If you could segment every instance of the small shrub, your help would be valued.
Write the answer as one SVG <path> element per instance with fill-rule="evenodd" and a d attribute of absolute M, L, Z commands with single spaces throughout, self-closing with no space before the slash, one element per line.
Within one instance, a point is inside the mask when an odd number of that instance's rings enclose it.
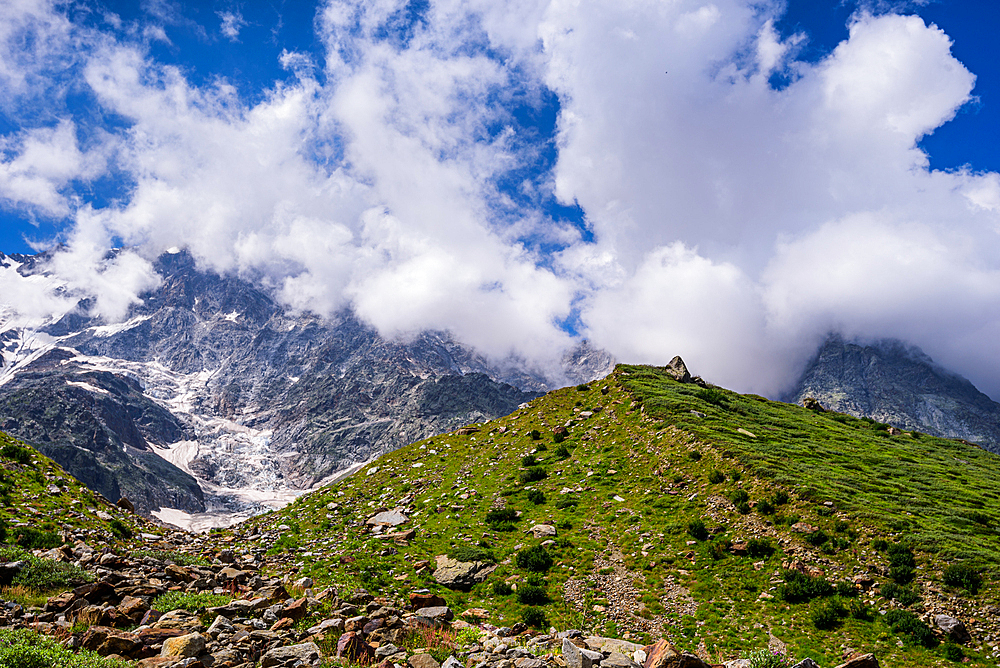
<path fill-rule="evenodd" d="M 710 557 L 715 560 L 720 560 L 728 556 L 728 551 L 732 544 L 730 540 L 726 539 L 717 539 L 708 544 L 708 552 Z"/>
<path fill-rule="evenodd" d="M 540 440 L 541 436 L 541 434 L 538 429 L 534 429 L 530 431 L 530 438 L 535 441 Z"/>
<path fill-rule="evenodd" d="M 770 515 L 774 514 L 775 510 L 775 506 L 769 501 L 765 499 L 758 502 L 755 507 L 755 510 L 759 513 L 763 515 Z"/>
<path fill-rule="evenodd" d="M 565 445 L 561 445 L 555 449 L 554 453 L 557 458 L 561 459 L 565 459 L 570 457 L 570 452 Z"/>
<path fill-rule="evenodd" d="M 546 472 L 541 466 L 533 466 L 521 472 L 519 478 L 522 483 L 529 483 L 539 481 L 548 477 Z"/>
<path fill-rule="evenodd" d="M 41 635 L 28 629 L 0 629 L 0 668 L 123 668 L 135 664 L 122 660 L 102 657 L 88 650 L 73 651 L 63 646 L 57 638 Z"/>
<path fill-rule="evenodd" d="M 125 524 L 120 520 L 113 518 L 109 524 L 110 531 L 119 539 L 126 540 L 133 536 L 133 531 Z"/>
<path fill-rule="evenodd" d="M 708 531 L 704 523 L 701 519 L 690 520 L 687 526 L 687 533 L 697 540 L 702 541 L 706 540 L 708 537 Z"/>
<path fill-rule="evenodd" d="M 515 562 L 518 568 L 534 572 L 545 572 L 549 570 L 553 563 L 553 557 L 540 545 L 534 545 L 529 547 L 521 549 L 516 555 Z"/>
<path fill-rule="evenodd" d="M 517 591 L 517 598 L 518 602 L 524 605 L 543 605 L 549 602 L 549 597 L 544 587 L 531 585 L 521 585 Z"/>
<path fill-rule="evenodd" d="M 500 509 L 492 509 L 487 512 L 485 518 L 485 523 L 495 530 L 500 530 L 499 527 L 513 524 L 518 520 L 516 510 L 509 508 L 502 508 Z"/>
<path fill-rule="evenodd" d="M 44 531 L 30 527 L 14 527 L 11 534 L 15 536 L 14 543 L 19 546 L 25 549 L 51 549 L 61 546 L 63 542 L 60 536 L 54 532 Z"/>
<path fill-rule="evenodd" d="M 767 649 L 761 649 L 742 655 L 748 661 L 747 668 L 786 668 L 790 665 L 788 659 L 781 654 Z"/>
<path fill-rule="evenodd" d="M 483 633 L 484 632 L 474 626 L 468 626 L 459 631 L 455 639 L 455 644 L 460 647 L 475 644 L 477 644 L 482 637 Z"/>
<path fill-rule="evenodd" d="M 554 443 L 559 444 L 563 442 L 565 438 L 565 434 L 562 432 L 553 432 L 553 439 Z"/>
<path fill-rule="evenodd" d="M 819 546 L 826 542 L 828 538 L 827 534 L 821 530 L 818 530 L 810 534 L 806 534 L 804 538 L 810 544 L 814 546 Z"/>
<path fill-rule="evenodd" d="M 450 549 L 448 553 L 451 558 L 463 562 L 475 562 L 496 563 L 495 556 L 491 550 L 466 544 L 461 544 Z"/>
<path fill-rule="evenodd" d="M 536 607 L 527 607 L 522 610 L 521 617 L 521 621 L 527 626 L 534 628 L 546 628 L 548 625 L 548 621 L 543 609 Z"/>
<path fill-rule="evenodd" d="M 7 536 L 7 526 L 6 521 L 2 518 L 0 518 L 0 543 L 6 542 Z"/>
<path fill-rule="evenodd" d="M 23 465 L 29 465 L 31 462 L 31 449 L 11 443 L 7 443 L 0 450 L 0 457 L 2 457 Z"/>
<path fill-rule="evenodd" d="M 848 611 L 840 601 L 835 598 L 831 598 L 816 605 L 810 613 L 810 617 L 813 624 L 818 630 L 831 630 L 840 625 L 842 619 L 847 616 Z"/>
<path fill-rule="evenodd" d="M 513 591 L 512 585 L 504 581 L 495 581 L 492 586 L 493 594 L 499 596 L 505 596 L 510 595 Z"/>
<path fill-rule="evenodd" d="M 541 573 L 533 572 L 529 573 L 525 579 L 527 584 L 533 586 L 545 586 L 545 576 Z"/>
<path fill-rule="evenodd" d="M 527 496 L 528 501 L 536 505 L 540 505 L 546 503 L 546 497 L 544 493 L 539 490 L 530 490 Z"/>
<path fill-rule="evenodd" d="M 694 461 L 698 461 L 702 458 L 702 454 L 698 450 L 694 450 L 689 452 L 688 456 L 690 460 Z"/>
<path fill-rule="evenodd" d="M 522 458 L 522 465 L 527 467 L 534 466 L 538 463 L 536 459 L 533 455 L 527 455 Z"/>
<path fill-rule="evenodd" d="M 577 386 L 576 385 L 576 390 L 579 391 L 584 392 L 589 390 L 589 388 L 587 384 L 581 384 Z"/>
<path fill-rule="evenodd" d="M 709 475 L 708 479 L 710 483 L 714 484 L 718 484 L 724 482 L 726 478 L 725 474 L 715 468 Z"/>
<path fill-rule="evenodd" d="M 730 477 L 733 481 L 737 482 L 741 480 L 742 476 L 742 472 L 738 470 L 735 470 L 730 473 Z"/>
<path fill-rule="evenodd" d="M 774 492 L 772 498 L 772 502 L 774 506 L 780 506 L 785 504 L 789 501 L 789 497 L 787 493 L 783 490 L 778 490 Z"/>
<path fill-rule="evenodd" d="M 226 605 L 233 600 L 233 596 L 224 594 L 218 595 L 205 592 L 195 593 L 187 593 L 179 591 L 170 591 L 155 598 L 150 606 L 154 609 L 161 612 L 167 612 L 178 609 L 183 609 L 195 613 L 207 608 Z"/>
<path fill-rule="evenodd" d="M 874 612 L 871 607 L 856 599 L 852 599 L 848 604 L 850 618 L 851 617 L 856 620 L 869 622 L 874 619 Z"/>
<path fill-rule="evenodd" d="M 947 643 L 943 645 L 941 649 L 943 657 L 947 660 L 955 662 L 961 662 L 965 656 L 961 647 L 953 643 Z"/>
<path fill-rule="evenodd" d="M 555 507 L 559 509 L 575 508 L 579 503 L 579 499 L 572 497 L 566 497 L 556 502 Z"/>
<path fill-rule="evenodd" d="M 842 597 L 849 598 L 857 597 L 859 594 L 859 589 L 855 584 L 847 581 L 838 581 L 835 585 L 836 594 Z"/>
<path fill-rule="evenodd" d="M 900 585 L 894 582 L 890 582 L 881 586 L 880 591 L 882 596 L 888 600 L 895 600 L 905 606 L 909 606 L 921 600 L 920 595 L 910 588 Z"/>
<path fill-rule="evenodd" d="M 729 493 L 728 497 L 731 502 L 735 505 L 742 503 L 749 503 L 750 496 L 745 490 L 741 489 L 737 489 Z"/>
<path fill-rule="evenodd" d="M 974 595 L 977 594 L 983 583 L 983 578 L 978 568 L 970 564 L 963 562 L 951 564 L 946 567 L 943 572 L 943 582 L 947 585 L 963 589 Z"/>
<path fill-rule="evenodd" d="M 833 585 L 824 578 L 808 576 L 798 571 L 785 570 L 783 574 L 785 582 L 777 588 L 777 594 L 779 598 L 791 603 L 800 603 L 824 596 L 829 596 L 833 591 Z"/>
<path fill-rule="evenodd" d="M 536 446 L 536 450 L 540 452 L 547 451 L 548 449 L 547 445 L 544 443 L 538 443 Z"/>
<path fill-rule="evenodd" d="M 928 647 L 933 647 L 938 642 L 932 630 L 912 612 L 904 610 L 894 609 L 888 611 L 883 618 L 885 622 L 896 635 L 908 636 L 913 642 Z"/>
<path fill-rule="evenodd" d="M 749 556 L 756 558 L 768 557 L 774 553 L 775 549 L 768 538 L 752 538 L 747 541 L 747 552 Z"/>

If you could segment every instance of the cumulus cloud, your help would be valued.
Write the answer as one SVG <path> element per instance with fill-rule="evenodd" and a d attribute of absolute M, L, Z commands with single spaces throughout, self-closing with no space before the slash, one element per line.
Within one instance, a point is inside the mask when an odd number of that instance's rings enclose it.
<path fill-rule="evenodd" d="M 196 85 L 183 70 L 157 61 L 129 36 L 74 24 L 54 5 L 24 0 L 18 12 L 0 21 L 0 46 L 9 54 L 26 30 L 42 36 L 38 54 L 1 59 L 0 84 L 18 100 L 33 96 L 33 81 L 55 90 L 62 81 L 39 63 L 59 35 L 82 46 L 73 61 L 79 83 L 103 110 L 125 121 L 80 148 L 81 119 L 67 115 L 4 137 L 0 193 L 9 203 L 73 221 L 51 267 L 78 291 L 97 295 L 97 309 L 108 318 L 122 317 L 139 292 L 157 283 L 149 261 L 171 246 L 187 246 L 203 267 L 262 279 L 288 306 L 328 314 L 348 305 L 387 335 L 404 337 L 426 328 L 445 329 L 494 358 L 517 356 L 544 368 L 575 340 L 560 323 L 574 318 L 577 331 L 626 361 L 662 363 L 681 353 L 696 373 L 737 389 L 776 394 L 786 386 L 825 334 L 902 337 L 1000 397 L 993 342 L 999 328 L 1000 175 L 989 173 L 932 171 L 917 141 L 951 119 L 971 97 L 976 78 L 952 54 L 949 36 L 915 15 L 858 13 L 846 40 L 818 63 L 796 58 L 806 35 L 781 36 L 775 28 L 783 3 L 735 0 L 658 3 L 437 0 L 418 11 L 402 0 L 328 1 L 318 8 L 315 24 L 324 58 L 286 50 L 280 62 L 295 78 L 274 83 L 251 103 L 224 79 Z M 127 196 L 99 207 L 73 184 L 111 170 L 125 175 Z M 541 203 L 548 196 L 584 212 L 581 226 L 550 218 Z M 171 2 L 147 7 L 155 21 L 128 34 L 186 21 Z M 559 112 L 551 137 L 522 121 L 550 104 Z M 222 34 L 236 40 L 244 18 L 222 12 Z M 103 252 L 116 239 L 130 248 L 109 257 Z M 554 148 L 553 165 L 539 158 Z"/>
<path fill-rule="evenodd" d="M 239 34 L 243 27 L 248 25 L 239 11 L 226 11 L 217 13 L 221 21 L 220 30 L 224 36 L 233 41 L 238 41 Z"/>

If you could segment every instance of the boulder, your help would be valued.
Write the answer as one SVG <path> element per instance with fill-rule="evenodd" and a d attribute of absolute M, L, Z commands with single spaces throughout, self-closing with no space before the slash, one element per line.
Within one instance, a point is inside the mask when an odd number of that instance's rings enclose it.
<path fill-rule="evenodd" d="M 374 659 L 374 649 L 364 641 L 360 634 L 353 631 L 346 631 L 339 639 L 337 645 L 337 658 L 345 658 L 352 663 L 371 663 Z"/>
<path fill-rule="evenodd" d="M 160 657 L 196 657 L 203 653 L 206 647 L 206 643 L 204 637 L 199 633 L 194 633 L 166 639 L 163 644 Z"/>
<path fill-rule="evenodd" d="M 562 642 L 562 655 L 567 665 L 567 668 L 591 668 L 604 657 L 601 653 L 577 647 L 570 639 L 564 638 Z"/>
<path fill-rule="evenodd" d="M 231 620 L 222 615 L 217 615 L 215 619 L 209 627 L 207 632 L 211 637 L 215 638 L 222 634 L 230 634 L 235 633 L 236 627 L 231 622 Z"/>
<path fill-rule="evenodd" d="M 125 497 L 121 497 L 118 501 L 116 505 L 120 508 L 126 510 L 131 513 L 136 513 L 135 508 L 133 504 L 130 500 Z"/>
<path fill-rule="evenodd" d="M 608 656 L 601 661 L 601 668 L 639 668 L 638 664 L 625 655 L 619 652 L 611 652 Z"/>
<path fill-rule="evenodd" d="M 370 525 L 382 525 L 397 526 L 405 523 L 409 521 L 407 515 L 398 509 L 388 511 L 380 512 L 367 520 L 366 523 Z"/>
<path fill-rule="evenodd" d="M 409 597 L 410 603 L 414 610 L 418 610 L 427 607 L 443 606 L 446 605 L 445 599 L 437 595 L 429 593 L 412 593 Z"/>
<path fill-rule="evenodd" d="M 266 652 L 261 658 L 260 668 L 270 668 L 276 666 L 319 666 L 322 660 L 322 655 L 318 646 L 311 642 L 274 648 Z"/>
<path fill-rule="evenodd" d="M 874 655 L 870 653 L 855 657 L 846 662 L 836 667 L 837 668 L 879 668 L 879 664 Z"/>
<path fill-rule="evenodd" d="M 679 660 L 680 654 L 674 646 L 668 640 L 660 640 L 646 648 L 647 658 L 643 668 L 673 668 Z"/>
<path fill-rule="evenodd" d="M 421 609 L 420 614 L 437 622 L 443 622 L 452 620 L 454 617 L 452 610 L 446 606 L 434 606 Z"/>
<path fill-rule="evenodd" d="M 684 362 L 680 356 L 675 356 L 667 365 L 665 368 L 666 373 L 675 380 L 682 383 L 687 383 L 691 382 L 691 375 Z"/>
<path fill-rule="evenodd" d="M 972 638 L 964 623 L 957 619 L 948 615 L 940 614 L 934 616 L 933 621 L 949 638 L 955 642 L 963 644 L 968 643 Z"/>
<path fill-rule="evenodd" d="M 407 660 L 407 665 L 411 668 L 441 668 L 440 664 L 429 654 L 425 653 L 420 653 L 410 656 Z"/>
<path fill-rule="evenodd" d="M 132 657 L 143 648 L 143 642 L 137 634 L 101 626 L 92 626 L 85 634 L 81 640 L 81 647 L 95 652 L 103 656 L 114 654 L 126 657 Z"/>
<path fill-rule="evenodd" d="M 485 581 L 490 574 L 496 570 L 497 566 L 483 562 L 461 562 L 440 554 L 437 558 L 437 568 L 434 572 L 433 577 L 440 584 L 449 588 L 466 591 L 476 584 Z"/>
<path fill-rule="evenodd" d="M 278 617 L 289 618 L 296 621 L 303 619 L 308 613 L 308 600 L 304 597 L 297 600 L 285 607 L 279 612 Z"/>
<path fill-rule="evenodd" d="M 813 659 L 807 657 L 801 661 L 795 664 L 792 668 L 821 668 Z"/>
<path fill-rule="evenodd" d="M 555 537 L 557 533 L 556 527 L 552 525 L 542 524 L 535 524 L 527 531 L 532 534 L 534 538 L 540 538 Z"/>

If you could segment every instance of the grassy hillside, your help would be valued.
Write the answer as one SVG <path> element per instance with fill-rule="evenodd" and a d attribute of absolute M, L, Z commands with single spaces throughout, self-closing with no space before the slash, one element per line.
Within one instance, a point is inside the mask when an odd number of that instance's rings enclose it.
<path fill-rule="evenodd" d="M 995 574 L 1000 563 L 995 506 L 998 458 L 973 446 L 916 434 L 892 434 L 882 425 L 676 381 L 657 368 L 620 366 L 606 380 L 550 393 L 503 419 L 420 442 L 384 456 L 344 482 L 302 497 L 284 510 L 254 519 L 233 530 L 244 547 L 268 551 L 275 571 L 295 570 L 323 584 L 401 597 L 422 586 L 442 595 L 457 612 L 468 610 L 499 626 L 523 620 L 541 627 L 578 628 L 644 642 L 662 636 L 721 661 L 754 649 L 784 646 L 792 657 L 812 656 L 822 665 L 837 665 L 850 650 L 874 651 L 885 665 L 948 665 L 963 653 L 972 665 L 993 665 L 985 639 L 1000 638 Z M 468 592 L 446 590 L 432 578 L 436 555 L 496 562 L 498 569 Z M 976 639 L 965 648 L 938 642 L 923 623 L 931 613 L 947 613 L 964 621 Z M 410 520 L 392 531 L 416 530 L 412 539 L 376 537 L 365 521 L 382 509 L 403 508 Z M 529 530 L 536 523 L 555 527 L 555 537 L 533 537 Z"/>

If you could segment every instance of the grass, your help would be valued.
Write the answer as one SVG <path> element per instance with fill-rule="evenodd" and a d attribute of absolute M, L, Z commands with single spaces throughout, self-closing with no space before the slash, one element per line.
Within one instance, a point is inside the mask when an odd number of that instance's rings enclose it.
<path fill-rule="evenodd" d="M 86 650 L 75 653 L 61 644 L 57 639 L 39 634 L 26 629 L 0 629 L 0 668 L 123 668 L 135 666 L 135 662 L 105 658 Z"/>
<path fill-rule="evenodd" d="M 49 592 L 77 586 L 93 580 L 95 576 L 79 567 L 69 563 L 39 558 L 17 546 L 0 546 L 0 562 L 24 561 L 25 565 L 14 578 L 11 585 L 35 592 Z"/>
<path fill-rule="evenodd" d="M 393 452 L 337 485 L 306 494 L 281 511 L 260 516 L 225 532 L 237 547 L 275 549 L 275 538 L 249 540 L 258 533 L 290 539 L 283 549 L 298 573 L 339 591 L 365 589 L 402 600 L 414 589 L 429 588 L 457 612 L 484 607 L 490 623 L 501 627 L 529 621 L 614 635 L 642 642 L 665 636 L 687 651 L 703 644 L 718 661 L 738 658 L 746 648 L 767 646 L 770 632 L 787 644 L 791 655 L 831 666 L 841 663 L 842 644 L 876 653 L 886 665 L 950 666 L 941 652 L 913 641 L 906 628 L 887 625 L 878 612 L 900 606 L 841 581 L 871 564 L 889 570 L 889 549 L 875 550 L 873 540 L 904 547 L 913 554 L 915 581 L 905 587 L 939 583 L 944 568 L 964 553 L 985 549 L 975 564 L 985 578 L 972 604 L 980 608 L 998 603 L 993 574 L 997 559 L 996 457 L 964 444 L 927 437 L 893 436 L 867 423 L 712 388 L 678 384 L 651 367 L 619 366 L 609 379 L 552 392 L 498 421 L 476 425 L 476 433 L 439 435 Z M 473 550 L 489 550 L 497 570 L 469 591 L 448 591 L 432 579 L 435 555 L 471 555 Z M 772 578 L 788 558 L 789 544 L 825 565 L 818 592 L 794 602 L 782 598 Z M 407 543 L 390 543 L 365 529 L 365 517 L 404 504 L 416 537 Z M 627 590 L 626 609 L 611 617 L 612 602 L 603 593 L 613 581 Z M 834 629 L 817 629 L 811 615 L 819 606 L 836 607 Z M 813 545 L 789 528 L 800 520 L 821 530 Z M 536 523 L 558 527 L 551 542 L 524 533 Z M 968 650 L 969 665 L 990 665 L 985 654 Z M 530 594 L 514 595 L 515 588 L 540 587 L 548 600 Z M 746 542 L 747 556 L 733 555 L 728 546 Z M 555 428 L 568 425 L 560 443 L 553 445 Z M 579 604 L 566 599 L 567 588 L 579 592 Z M 953 588 L 948 595 L 972 596 L 967 589 Z M 275 529 L 294 520 L 297 532 Z M 549 555 L 537 562 L 523 555 Z M 879 588 L 895 582 L 878 577 Z"/>

